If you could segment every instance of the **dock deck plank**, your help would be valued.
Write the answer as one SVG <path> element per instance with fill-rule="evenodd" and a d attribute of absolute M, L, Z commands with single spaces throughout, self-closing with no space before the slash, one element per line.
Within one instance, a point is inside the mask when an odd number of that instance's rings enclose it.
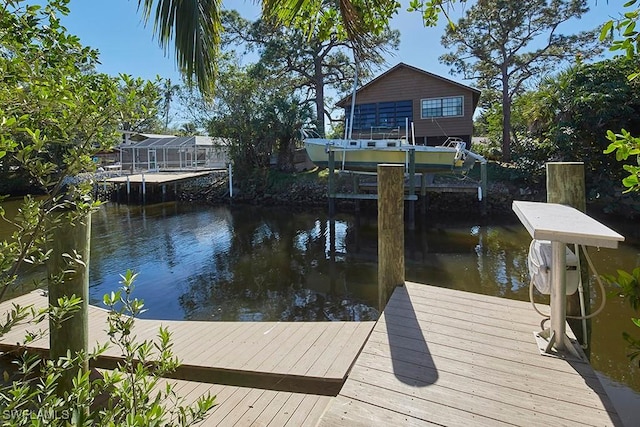
<path fill-rule="evenodd" d="M 532 332 L 539 329 L 540 319 L 528 303 L 406 282 L 404 287 L 397 288 L 352 369 L 339 395 L 332 400 L 319 425 L 441 425 L 445 426 L 470 425 L 514 425 L 621 426 L 620 421 L 607 395 L 589 364 L 583 361 L 570 361 L 540 355 Z"/>
<path fill-rule="evenodd" d="M 139 341 L 156 338 L 160 326 L 166 326 L 172 334 L 173 350 L 182 363 L 176 374 L 177 379 L 216 382 L 238 386 L 268 388 L 272 382 L 276 390 L 296 392 L 304 391 L 322 394 L 326 387 L 329 393 L 336 394 L 376 322 L 217 322 L 195 321 L 162 321 L 137 318 L 133 333 Z M 0 351 L 10 351 L 15 349 L 17 343 L 22 341 L 26 330 L 42 329 L 45 333 L 44 337 L 28 345 L 30 349 L 44 353 L 48 352 L 49 338 L 47 334 L 47 321 L 38 325 L 20 324 L 0 339 Z M 91 348 L 94 344 L 108 342 L 107 327 L 107 311 L 96 306 L 89 306 L 89 342 Z M 35 291 L 17 298 L 0 303 L 0 314 L 10 310 L 13 303 L 25 306 L 45 307 L 49 299 L 40 291 Z M 112 345 L 104 354 L 103 359 L 113 361 L 120 357 L 120 350 Z M 351 338 L 334 346 L 335 337 L 343 335 Z M 322 357 L 321 369 L 314 369 L 315 364 Z M 337 348 L 340 354 L 332 353 L 332 348 Z"/>

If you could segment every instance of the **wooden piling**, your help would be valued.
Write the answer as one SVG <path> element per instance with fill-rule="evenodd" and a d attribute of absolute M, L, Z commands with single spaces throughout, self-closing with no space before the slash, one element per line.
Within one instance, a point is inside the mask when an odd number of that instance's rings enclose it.
<path fill-rule="evenodd" d="M 328 155 L 328 193 L 329 215 L 332 216 L 335 214 L 335 159 L 335 152 L 329 148 Z"/>
<path fill-rule="evenodd" d="M 404 165 L 380 164 L 377 166 L 378 180 L 378 306 L 381 313 L 395 288 L 404 284 L 405 276 L 404 241 L 404 223 L 403 219 L 404 213 Z"/>
<path fill-rule="evenodd" d="M 55 307 L 59 306 L 58 299 L 65 296 L 70 297 L 74 295 L 82 299 L 80 309 L 74 312 L 65 320 L 61 324 L 57 325 L 50 321 L 50 358 L 54 360 L 67 355 L 69 350 L 73 358 L 78 352 L 88 352 L 88 325 L 89 273 L 91 218 L 90 213 L 72 223 L 66 218 L 62 218 L 62 223 L 56 231 L 56 236 L 51 243 L 52 254 L 46 265 L 49 279 L 48 290 L 49 304 Z M 59 391 L 63 392 L 71 389 L 73 378 L 78 374 L 72 370 L 67 370 L 58 382 Z M 81 256 L 81 262 L 69 262 L 75 258 L 75 251 Z M 88 371 L 88 360 L 79 368 Z M 56 277 L 63 280 L 55 280 Z"/>
<path fill-rule="evenodd" d="M 409 168 L 408 172 L 409 180 L 409 196 L 415 196 L 415 147 L 409 148 Z M 409 210 L 408 215 L 408 226 L 409 230 L 415 230 L 415 200 L 410 199 L 408 202 L 408 206 Z"/>
<path fill-rule="evenodd" d="M 423 218 L 425 216 L 427 208 L 427 193 L 426 189 L 427 185 L 427 174 L 423 172 L 421 174 L 421 184 L 420 193 L 421 197 L 420 212 Z"/>
<path fill-rule="evenodd" d="M 547 202 L 568 205 L 582 212 L 586 212 L 586 195 L 584 169 L 584 163 L 580 162 L 551 162 L 546 164 L 546 172 Z M 590 311 L 590 288 L 586 268 L 587 264 L 583 257 L 579 254 L 575 254 L 580 257 L 580 264 L 583 268 L 581 273 L 584 292 L 586 314 L 588 315 Z M 566 312 L 567 316 L 581 316 L 580 303 L 580 294 L 577 292 L 572 295 L 567 295 L 567 305 Z M 583 331 L 580 321 L 569 319 L 569 323 L 576 336 L 581 343 L 585 343 L 585 339 L 589 336 L 589 326 L 587 329 L 587 337 L 583 336 Z"/>
<path fill-rule="evenodd" d="M 481 162 L 480 167 L 481 176 L 480 189 L 481 201 L 480 199 L 481 207 L 481 215 L 486 217 L 487 213 L 487 204 L 488 206 L 487 197 L 487 180 L 488 182 L 487 173 L 487 162 Z"/>

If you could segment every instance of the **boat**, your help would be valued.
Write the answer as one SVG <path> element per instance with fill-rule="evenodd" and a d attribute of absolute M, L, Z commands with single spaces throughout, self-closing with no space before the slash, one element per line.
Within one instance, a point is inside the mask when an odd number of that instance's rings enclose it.
<path fill-rule="evenodd" d="M 402 164 L 409 169 L 411 151 L 415 151 L 415 173 L 462 173 L 471 169 L 477 160 L 484 161 L 482 157 L 466 149 L 466 143 L 458 138 L 448 138 L 441 146 L 429 146 L 415 145 L 408 142 L 406 138 L 356 139 L 329 139 L 316 136 L 309 137 L 305 134 L 303 138 L 305 148 L 311 161 L 318 167 L 328 167 L 329 155 L 330 150 L 334 153 L 335 169 L 364 172 L 375 172 L 378 164 Z"/>

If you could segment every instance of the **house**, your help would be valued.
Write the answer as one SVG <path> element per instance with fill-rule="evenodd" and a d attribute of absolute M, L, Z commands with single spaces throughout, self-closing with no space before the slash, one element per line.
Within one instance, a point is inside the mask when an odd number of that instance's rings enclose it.
<path fill-rule="evenodd" d="M 188 136 L 180 137 L 172 135 L 160 135 L 123 132 L 123 143 L 116 148 L 119 152 L 119 160 L 122 170 L 133 172 L 143 170 L 180 170 L 224 168 L 229 162 L 229 141 L 224 138 L 216 138 L 205 136 Z"/>
<path fill-rule="evenodd" d="M 473 115 L 480 98 L 480 91 L 437 75 L 403 63 L 400 63 L 363 86 L 356 92 L 352 134 L 353 138 L 374 138 L 389 134 L 390 130 L 395 130 L 401 136 L 406 134 L 406 123 L 413 123 L 416 145 L 438 145 L 443 143 L 447 137 L 459 137 L 469 144 L 473 133 Z M 351 110 L 351 95 L 340 100 L 336 105 L 345 109 L 345 117 L 349 119 Z"/>

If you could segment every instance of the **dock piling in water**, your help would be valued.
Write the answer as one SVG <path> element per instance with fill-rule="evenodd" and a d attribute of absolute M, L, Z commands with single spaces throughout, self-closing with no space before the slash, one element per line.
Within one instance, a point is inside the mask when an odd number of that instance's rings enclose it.
<path fill-rule="evenodd" d="M 404 284 L 405 276 L 404 237 L 404 165 L 390 164 L 381 164 L 377 166 L 378 180 L 378 308 L 382 312 L 395 288 Z"/>
<path fill-rule="evenodd" d="M 547 202 L 567 205 L 577 209 L 582 212 L 586 212 L 586 197 L 584 163 L 580 162 L 548 162 L 546 166 L 546 180 Z M 589 277 L 584 256 L 577 250 L 576 255 L 580 259 L 582 282 L 583 287 L 582 291 L 567 296 L 566 316 L 581 316 L 581 292 L 585 297 L 584 306 L 586 315 L 590 314 L 590 288 L 589 281 L 584 279 Z M 589 342 L 589 325 L 585 328 L 580 327 L 580 322 L 568 320 L 576 336 L 581 343 L 585 344 Z"/>

